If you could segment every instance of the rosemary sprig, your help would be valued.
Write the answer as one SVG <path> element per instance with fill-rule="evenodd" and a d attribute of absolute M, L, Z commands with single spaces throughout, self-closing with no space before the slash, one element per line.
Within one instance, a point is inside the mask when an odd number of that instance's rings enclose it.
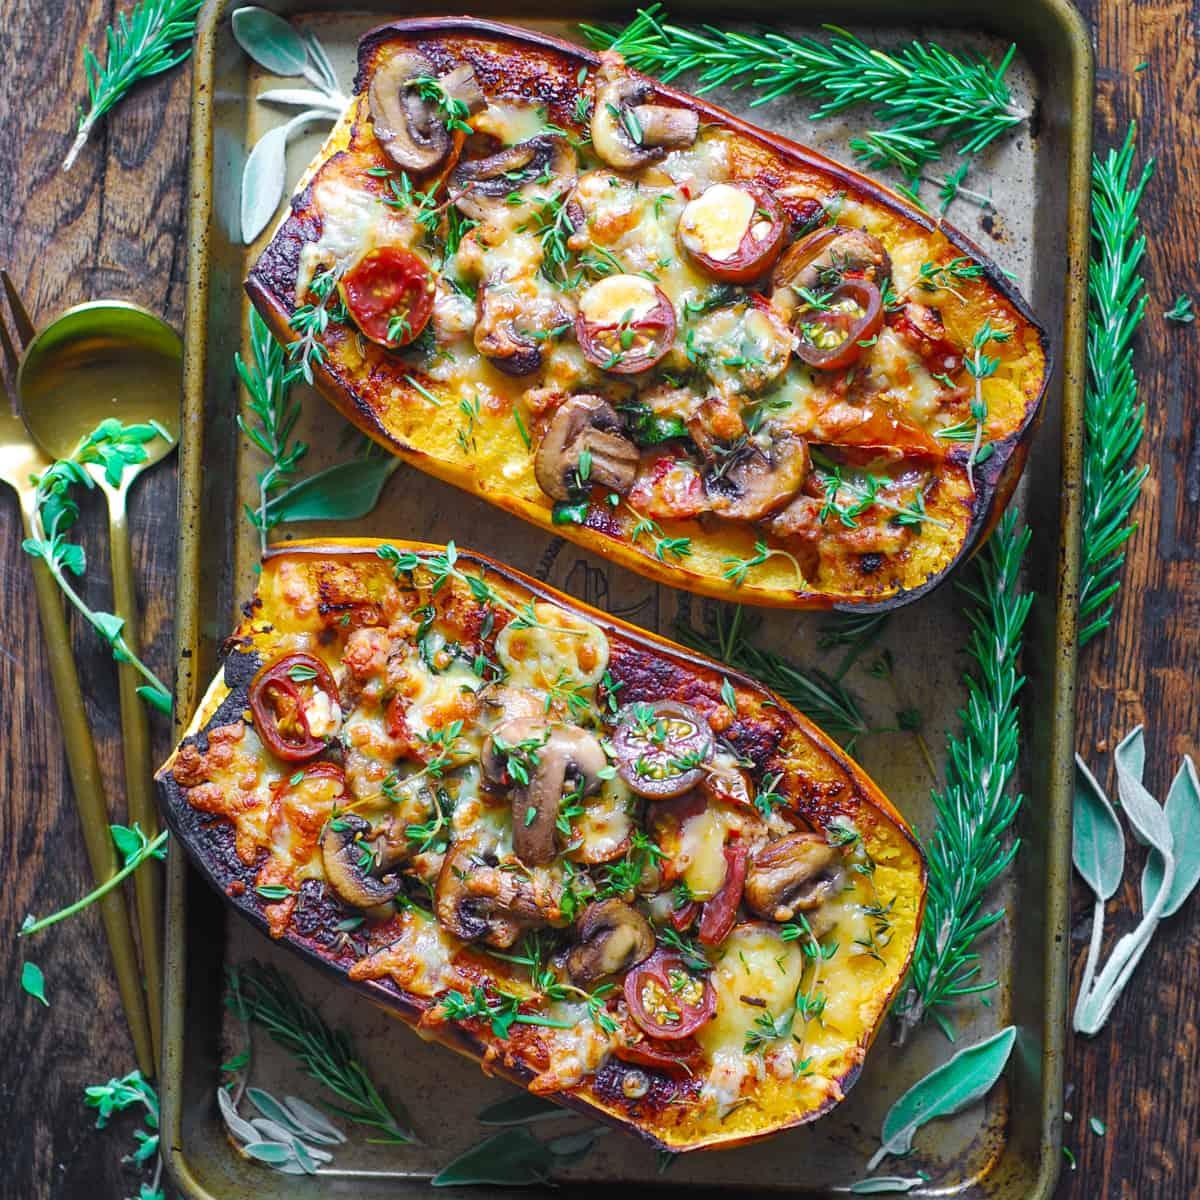
<path fill-rule="evenodd" d="M 1013 45 L 995 66 L 980 57 L 953 54 L 935 45 L 916 41 L 887 54 L 837 26 L 827 26 L 828 39 L 794 38 L 778 33 L 745 34 L 710 26 L 689 27 L 670 24 L 662 4 L 652 4 L 626 27 L 582 25 L 580 30 L 593 47 L 617 49 L 634 68 L 668 81 L 688 71 L 700 71 L 697 91 L 702 93 L 723 84 L 738 86 L 748 83 L 760 93 L 753 102 L 755 106 L 793 92 L 822 99 L 812 118 L 829 117 L 857 104 L 871 104 L 881 126 L 850 142 L 856 157 L 870 167 L 895 167 L 914 179 L 925 165 L 938 160 L 944 148 L 953 143 L 960 154 L 974 154 L 1027 119 L 1028 114 L 1014 103 L 1005 76 L 1016 52 Z"/>
<path fill-rule="evenodd" d="M 1127 520 L 1149 468 L 1133 466 L 1131 461 L 1144 435 L 1146 406 L 1138 402 L 1131 342 L 1144 316 L 1146 301 L 1139 269 L 1147 241 L 1139 230 L 1138 206 L 1155 164 L 1147 161 L 1135 183 L 1131 181 L 1136 127 L 1132 123 L 1121 148 L 1093 158 L 1092 229 L 1094 252 L 1090 266 L 1087 335 L 1088 378 L 1085 393 L 1085 447 L 1083 477 L 1082 559 L 1079 610 L 1081 647 L 1109 626 L 1113 617 L 1113 598 L 1121 583 L 1117 575 L 1124 560 L 1123 546 L 1136 526 Z"/>
<path fill-rule="evenodd" d="M 126 95 L 137 82 L 164 72 L 186 59 L 191 51 L 190 41 L 195 32 L 196 16 L 205 0 L 142 0 L 127 13 L 119 14 L 116 23 L 106 28 L 107 59 L 102 66 L 90 48 L 84 51 L 90 105 L 86 112 L 81 109 L 77 134 L 62 164 L 63 171 L 71 168 L 97 122 Z"/>
<path fill-rule="evenodd" d="M 1030 534 L 1027 528 L 1018 531 L 1015 511 L 1010 509 L 1001 519 L 980 558 L 977 580 L 961 586 L 975 603 L 967 615 L 973 630 L 967 648 L 975 666 L 966 679 L 967 703 L 961 712 L 962 730 L 949 737 L 945 787 L 932 795 L 937 815 L 935 831 L 927 843 L 929 886 L 926 910 L 910 970 L 908 987 L 896 1008 L 899 1025 L 896 1041 L 903 1042 L 927 1014 L 932 1016 L 952 1041 L 954 1035 L 943 1010 L 960 998 L 991 989 L 995 982 L 976 982 L 981 971 L 975 947 L 978 937 L 1004 917 L 1003 907 L 981 915 L 981 906 L 992 883 L 1005 871 L 1016 854 L 1020 842 L 1002 845 L 1023 798 L 1008 792 L 1019 754 L 1019 714 L 1016 697 L 1024 681 L 1017 668 L 1024 627 L 1034 597 L 1020 588 L 1019 572 Z"/>
<path fill-rule="evenodd" d="M 405 1145 L 414 1141 L 414 1134 L 397 1116 L 367 1074 L 346 1034 L 331 1028 L 277 970 L 253 962 L 229 969 L 226 1005 L 241 1020 L 261 1024 L 276 1042 L 292 1054 L 305 1072 L 339 1098 L 341 1105 L 329 1105 L 331 1110 L 356 1123 L 379 1130 L 382 1136 L 374 1140 Z"/>
<path fill-rule="evenodd" d="M 67 575 L 82 577 L 87 566 L 83 546 L 67 540 L 66 533 L 79 517 L 79 508 L 70 492 L 78 484 L 90 489 L 96 485 L 86 467 L 100 464 L 110 485 L 119 486 L 126 466 L 147 461 L 146 443 L 158 437 L 171 441 L 166 431 L 156 423 L 126 425 L 110 417 L 82 440 L 70 457 L 56 461 L 36 480 L 32 535 L 21 543 L 25 552 L 43 561 L 62 592 L 93 629 L 109 644 L 114 660 L 132 665 L 147 683 L 137 689 L 139 695 L 161 712 L 171 713 L 171 691 L 131 649 L 123 636 L 124 621 L 113 613 L 91 609 L 74 588 Z"/>
<path fill-rule="evenodd" d="M 248 393 L 248 408 L 258 421 L 254 425 L 240 412 L 237 418 L 239 428 L 270 459 L 270 465 L 256 476 L 259 490 L 259 503 L 256 509 L 246 508 L 247 518 L 259 532 L 261 551 L 266 552 L 268 531 L 277 521 L 268 512 L 269 498 L 294 475 L 299 463 L 308 452 L 308 445 L 299 439 L 290 440 L 301 413 L 301 404 L 290 397 L 292 375 L 286 367 L 284 352 L 257 311 L 252 309 L 249 324 L 252 363 L 247 364 L 239 353 L 235 354 L 236 369 Z"/>

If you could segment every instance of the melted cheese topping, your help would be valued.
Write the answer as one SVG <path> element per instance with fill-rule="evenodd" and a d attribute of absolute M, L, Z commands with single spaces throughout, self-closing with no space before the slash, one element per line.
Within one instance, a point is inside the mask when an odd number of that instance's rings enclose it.
<path fill-rule="evenodd" d="M 653 283 L 640 276 L 622 274 L 611 276 L 593 285 L 580 297 L 579 306 L 581 314 L 589 323 L 597 325 L 615 325 L 636 322 L 642 319 L 658 305 L 658 294 Z"/>
<path fill-rule="evenodd" d="M 688 203 L 680 216 L 679 225 L 681 236 L 689 247 L 698 250 L 709 258 L 720 261 L 732 259 L 738 252 L 754 218 L 756 206 L 755 198 L 748 191 L 720 182 L 711 186 L 700 196 Z M 764 236 L 770 227 L 768 222 L 759 234 Z"/>

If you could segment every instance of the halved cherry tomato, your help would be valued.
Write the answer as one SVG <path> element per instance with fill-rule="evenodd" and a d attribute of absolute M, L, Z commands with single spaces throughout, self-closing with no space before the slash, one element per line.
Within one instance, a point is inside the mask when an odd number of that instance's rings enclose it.
<path fill-rule="evenodd" d="M 660 948 L 654 954 L 627 974 L 624 984 L 624 994 L 631 1016 L 644 1031 L 653 1038 L 675 1041 L 688 1037 L 715 1016 L 716 994 L 707 979 L 693 974 L 686 969 L 680 954 Z"/>
<path fill-rule="evenodd" d="M 762 275 L 772 266 L 782 247 L 786 231 L 784 214 L 775 199 L 764 191 L 752 185 L 717 183 L 707 188 L 701 196 L 687 204 L 680 216 L 677 229 L 680 246 L 697 267 L 716 279 L 731 283 L 745 283 Z M 719 228 L 729 223 L 739 224 L 744 215 L 746 224 L 736 245 L 723 244 L 720 253 L 713 253 L 713 238 L 705 238 L 705 228 Z"/>
<path fill-rule="evenodd" d="M 641 276 L 615 275 L 602 280 L 582 294 L 576 319 L 576 337 L 586 358 L 595 365 L 611 373 L 630 374 L 645 371 L 660 361 L 672 346 L 676 330 L 675 311 L 670 299 L 655 285 Z"/>
<path fill-rule="evenodd" d="M 672 927 L 678 932 L 682 933 L 692 925 L 701 907 L 699 901 L 691 900 L 679 907 L 672 909 L 668 918 Z"/>
<path fill-rule="evenodd" d="M 733 842 L 725 846 L 726 874 L 720 890 L 704 904 L 698 935 L 699 941 L 705 945 L 713 946 L 722 942 L 733 926 L 742 897 L 747 867 L 747 848 L 742 842 Z"/>
<path fill-rule="evenodd" d="M 338 286 L 346 309 L 360 330 L 370 339 L 388 348 L 397 348 L 410 344 L 422 333 L 432 314 L 435 296 L 435 283 L 429 268 L 415 253 L 401 247 L 386 246 L 365 252 L 343 276 Z"/>
<path fill-rule="evenodd" d="M 887 314 L 887 323 L 921 356 L 932 375 L 953 376 L 963 367 L 963 350 L 950 339 L 940 315 L 935 308 L 909 301 L 898 311 Z"/>
<path fill-rule="evenodd" d="M 865 279 L 846 278 L 827 295 L 819 297 L 819 305 L 807 301 L 793 315 L 793 326 L 798 336 L 797 355 L 809 365 L 822 370 L 838 370 L 849 366 L 857 360 L 865 348 L 862 344 L 875 336 L 883 322 L 883 307 L 879 289 Z"/>
<path fill-rule="evenodd" d="M 705 718 L 691 706 L 676 701 L 665 700 L 652 703 L 632 703 L 623 711 L 612 738 L 619 774 L 636 794 L 652 799 L 664 799 L 680 795 L 694 786 L 702 777 L 705 764 L 711 756 L 713 744 L 712 732 Z"/>
<path fill-rule="evenodd" d="M 702 1053 L 698 1044 L 690 1037 L 670 1042 L 664 1042 L 652 1037 L 643 1037 L 637 1041 L 619 1044 L 614 1050 L 615 1056 L 622 1061 L 636 1065 L 647 1066 L 674 1077 L 683 1077 L 693 1075 L 702 1063 Z"/>
<path fill-rule="evenodd" d="M 293 775 L 283 778 L 274 785 L 272 790 L 276 796 L 280 796 L 300 786 L 308 779 L 330 779 L 340 783 L 343 794 L 347 791 L 347 782 L 344 767 L 334 762 L 323 761 L 306 765 Z"/>
<path fill-rule="evenodd" d="M 333 703 L 339 703 L 338 689 L 327 667 L 321 660 L 303 652 L 285 655 L 260 669 L 249 685 L 248 701 L 256 731 L 269 750 L 284 761 L 303 762 L 326 750 L 326 740 L 311 734 L 305 709 L 307 703 L 317 691 L 325 692 Z"/>

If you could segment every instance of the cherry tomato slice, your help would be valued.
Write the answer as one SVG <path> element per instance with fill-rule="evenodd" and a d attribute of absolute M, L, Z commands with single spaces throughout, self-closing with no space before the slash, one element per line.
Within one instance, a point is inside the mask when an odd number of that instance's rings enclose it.
<path fill-rule="evenodd" d="M 887 314 L 887 322 L 921 357 L 933 375 L 954 376 L 963 366 L 963 350 L 951 340 L 937 310 L 919 303 L 908 302 L 897 312 Z"/>
<path fill-rule="evenodd" d="M 694 707 L 675 701 L 665 700 L 652 703 L 635 703 L 627 706 L 620 718 L 612 739 L 620 775 L 635 793 L 651 799 L 664 799 L 680 795 L 694 786 L 703 777 L 705 763 L 711 758 L 713 743 L 712 731 L 704 717 Z"/>
<path fill-rule="evenodd" d="M 306 764 L 298 772 L 281 780 L 272 787 L 276 796 L 281 796 L 296 789 L 309 779 L 329 779 L 339 783 L 343 794 L 348 790 L 345 772 L 342 766 L 333 762 L 324 761 Z"/>
<path fill-rule="evenodd" d="M 343 276 L 339 284 L 340 294 L 347 310 L 357 326 L 368 338 L 388 348 L 399 348 L 410 344 L 422 333 L 432 314 L 435 296 L 434 278 L 426 265 L 415 253 L 403 248 L 386 246 L 365 252 Z"/>
<path fill-rule="evenodd" d="M 847 278 L 821 299 L 820 307 L 807 302 L 793 315 L 793 326 L 798 335 L 797 355 L 809 365 L 822 370 L 838 370 L 852 365 L 866 349 L 861 343 L 874 337 L 883 323 L 883 307 L 879 289 L 865 279 Z"/>
<path fill-rule="evenodd" d="M 715 1016 L 716 994 L 706 978 L 698 977 L 687 971 L 679 954 L 659 948 L 653 955 L 627 974 L 624 984 L 624 995 L 631 1015 L 638 1025 L 652 1038 L 675 1041 L 688 1037 Z"/>
<path fill-rule="evenodd" d="M 670 924 L 676 931 L 681 933 L 687 930 L 693 923 L 701 907 L 698 901 L 692 900 L 677 908 L 673 908 L 669 915 Z"/>
<path fill-rule="evenodd" d="M 614 374 L 633 374 L 647 370 L 661 360 L 671 348 L 677 330 L 674 306 L 662 290 L 641 276 L 609 276 L 593 286 L 580 298 L 579 312 L 576 317 L 576 337 L 586 358 L 600 368 Z M 612 319 L 600 313 L 613 313 Z"/>
<path fill-rule="evenodd" d="M 698 1044 L 690 1037 L 671 1042 L 664 1042 L 652 1037 L 643 1037 L 637 1041 L 621 1044 L 614 1048 L 614 1055 L 622 1061 L 640 1066 L 646 1066 L 676 1078 L 693 1075 L 702 1063 L 702 1053 Z"/>
<path fill-rule="evenodd" d="M 734 924 L 742 897 L 747 867 L 747 849 L 742 842 L 734 842 L 725 846 L 726 874 L 720 890 L 704 904 L 698 935 L 699 940 L 703 945 L 714 946 L 723 941 Z"/>
<path fill-rule="evenodd" d="M 759 188 L 744 184 L 716 183 L 684 207 L 677 229 L 680 246 L 696 266 L 714 278 L 728 283 L 744 283 L 763 275 L 773 264 L 781 251 L 786 231 L 785 216 L 774 198 Z M 713 253 L 712 238 L 705 238 L 705 228 L 718 229 L 731 222 L 739 225 L 744 215 L 745 227 L 736 246 L 722 245 L 723 253 Z"/>
<path fill-rule="evenodd" d="M 333 703 L 340 701 L 337 687 L 327 667 L 321 660 L 303 652 L 286 655 L 262 667 L 252 680 L 248 692 L 248 701 L 256 732 L 270 751 L 286 762 L 303 762 L 326 750 L 326 740 L 311 733 L 305 709 L 307 701 L 318 691 L 325 692 Z"/>

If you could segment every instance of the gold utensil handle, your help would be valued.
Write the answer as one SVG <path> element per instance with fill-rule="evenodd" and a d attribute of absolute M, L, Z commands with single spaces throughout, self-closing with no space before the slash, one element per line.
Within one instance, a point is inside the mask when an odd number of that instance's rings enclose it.
<path fill-rule="evenodd" d="M 38 559 L 31 562 L 41 622 L 67 755 L 68 767 L 92 872 L 97 885 L 109 879 L 119 868 L 109 828 L 109 816 L 95 749 L 80 687 L 61 595 L 46 565 Z M 129 1025 L 138 1066 L 147 1077 L 154 1076 L 155 1062 L 135 944 L 123 891 L 118 886 L 97 901 L 116 971 L 119 992 Z M 22 514 L 27 536 L 31 534 L 32 492 L 22 494 Z"/>
<path fill-rule="evenodd" d="M 127 811 L 130 822 L 137 822 L 148 838 L 153 839 L 158 833 L 158 817 L 152 787 L 152 765 L 148 717 L 145 703 L 136 692 L 142 680 L 132 664 L 120 663 L 118 674 Z M 138 926 L 153 1048 L 156 1061 L 161 1051 L 162 987 L 162 923 L 163 901 L 161 866 L 151 857 L 134 873 L 134 882 Z M 133 568 L 126 508 L 126 490 L 103 484 L 109 508 L 110 553 L 115 614 L 124 620 L 123 636 L 134 653 L 140 655 L 141 649 Z"/>

